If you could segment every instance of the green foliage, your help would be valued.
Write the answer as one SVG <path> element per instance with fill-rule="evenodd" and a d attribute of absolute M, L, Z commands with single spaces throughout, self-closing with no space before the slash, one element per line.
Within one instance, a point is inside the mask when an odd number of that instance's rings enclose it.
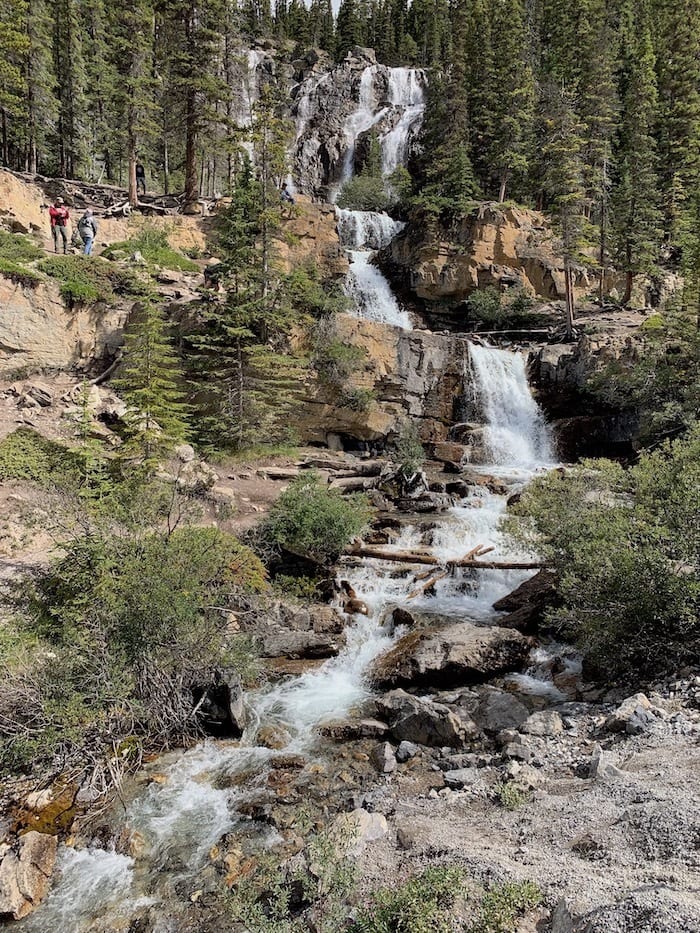
<path fill-rule="evenodd" d="M 542 893 L 537 885 L 532 882 L 527 881 L 516 883 L 506 883 L 493 886 L 484 896 L 478 912 L 478 919 L 468 927 L 469 933 L 516 933 L 518 918 L 524 913 L 537 907 L 542 901 Z"/>
<path fill-rule="evenodd" d="M 319 581 L 307 576 L 292 576 L 283 574 L 279 574 L 275 576 L 273 583 L 273 588 L 284 596 L 287 596 L 304 601 L 318 599 L 319 595 Z"/>
<path fill-rule="evenodd" d="M 40 271 L 60 282 L 60 294 L 70 306 L 77 304 L 94 304 L 99 302 L 112 303 L 119 294 L 133 295 L 143 295 L 144 285 L 129 272 L 117 269 L 101 258 L 78 255 L 48 256 L 37 265 Z"/>
<path fill-rule="evenodd" d="M 187 419 L 189 408 L 185 403 L 179 361 L 172 347 L 168 326 L 155 300 L 149 298 L 137 309 L 126 330 L 122 365 L 115 385 L 120 389 L 130 409 L 124 419 L 126 442 L 124 453 L 138 455 L 151 465 L 156 457 L 187 437 L 188 431 Z"/>
<path fill-rule="evenodd" d="M 20 428 L 0 441 L 0 481 L 13 480 L 29 480 L 44 486 L 48 485 L 65 486 L 79 471 L 80 461 L 77 455 L 62 445 L 47 439 L 29 428 Z"/>
<path fill-rule="evenodd" d="M 401 432 L 394 442 L 395 457 L 405 477 L 409 478 L 423 467 L 425 460 L 425 452 L 421 442 L 416 424 L 412 421 L 406 421 L 402 427 Z"/>
<path fill-rule="evenodd" d="M 450 933 L 454 929 L 451 910 L 463 891 L 465 884 L 464 870 L 456 866 L 432 866 L 398 886 L 390 889 L 381 889 L 372 895 L 372 904 L 359 912 L 354 928 L 359 933 Z"/>
<path fill-rule="evenodd" d="M 7 278 L 19 285 L 34 288 L 41 282 L 41 277 L 34 272 L 10 260 L 0 258 L 0 276 Z"/>
<path fill-rule="evenodd" d="M 279 546 L 290 552 L 307 557 L 322 564 L 333 563 L 354 537 L 361 533 L 370 518 L 371 512 L 366 496 L 362 494 L 343 496 L 339 491 L 328 489 L 318 474 L 311 472 L 296 478 L 274 504 L 269 514 L 260 527 L 260 535 L 263 542 Z"/>
<path fill-rule="evenodd" d="M 336 202 L 340 208 L 352 210 L 383 212 L 389 211 L 394 206 L 395 200 L 381 176 L 374 176 L 361 174 L 350 179 L 343 187 Z"/>
<path fill-rule="evenodd" d="M 501 806 L 505 809 L 511 811 L 518 809 L 526 803 L 528 799 L 528 793 L 515 783 L 511 781 L 499 784 L 495 791 L 496 798 Z"/>
<path fill-rule="evenodd" d="M 361 367 L 366 356 L 364 348 L 348 343 L 338 336 L 335 322 L 332 318 L 324 317 L 317 321 L 312 330 L 312 349 L 311 362 L 318 375 L 320 383 L 338 392 L 346 390 L 348 381 Z"/>
<path fill-rule="evenodd" d="M 0 260 L 5 260 L 14 263 L 25 263 L 40 259 L 44 256 L 43 252 L 31 238 L 22 234 L 14 234 L 0 228 Z"/>
<path fill-rule="evenodd" d="M 477 289 L 470 293 L 465 302 L 465 306 L 469 320 L 477 320 L 483 323 L 497 325 L 503 323 L 503 311 L 500 291 L 492 286 L 482 289 Z"/>
<path fill-rule="evenodd" d="M 638 464 L 629 470 L 607 461 L 588 462 L 565 473 L 553 473 L 528 487 L 513 512 L 525 518 L 537 544 L 559 573 L 558 591 L 564 605 L 551 613 L 551 622 L 562 627 L 567 637 L 579 640 L 590 664 L 601 678 L 632 681 L 700 660 L 700 429 L 696 426 L 687 437 L 641 456 Z"/>
<path fill-rule="evenodd" d="M 112 259 L 121 252 L 134 253 L 139 251 L 149 266 L 194 273 L 200 272 L 197 264 L 173 248 L 169 244 L 167 232 L 154 227 L 145 226 L 137 236 L 125 241 L 115 243 L 108 247 L 101 255 L 106 259 Z"/>

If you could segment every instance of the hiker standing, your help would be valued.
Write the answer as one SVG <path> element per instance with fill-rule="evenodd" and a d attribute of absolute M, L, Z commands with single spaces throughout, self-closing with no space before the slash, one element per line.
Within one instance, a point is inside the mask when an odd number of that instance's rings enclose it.
<path fill-rule="evenodd" d="M 49 208 L 49 213 L 55 252 L 59 252 L 59 237 L 62 239 L 63 253 L 67 253 L 68 239 L 68 225 L 70 221 L 70 214 L 62 198 L 58 197 L 55 201 L 53 206 Z"/>
<path fill-rule="evenodd" d="M 85 256 L 90 256 L 92 252 L 93 241 L 97 234 L 98 226 L 91 209 L 86 209 L 78 223 L 78 231 L 83 243 L 83 251 Z"/>
<path fill-rule="evenodd" d="M 137 163 L 135 167 L 136 183 L 137 196 L 141 188 L 142 195 L 146 196 L 146 181 L 145 168 L 141 163 Z"/>
<path fill-rule="evenodd" d="M 292 205 L 295 203 L 294 199 L 288 188 L 286 181 L 282 186 L 280 192 L 280 198 L 283 203 L 288 203 Z"/>

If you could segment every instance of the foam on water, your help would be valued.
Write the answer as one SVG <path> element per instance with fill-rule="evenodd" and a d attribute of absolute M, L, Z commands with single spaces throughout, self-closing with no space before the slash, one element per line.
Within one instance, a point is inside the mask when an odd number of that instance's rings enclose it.
<path fill-rule="evenodd" d="M 353 249 L 350 253 L 350 267 L 345 285 L 346 294 L 354 300 L 354 310 L 358 317 L 391 325 L 410 331 L 412 326 L 408 313 L 401 308 L 387 280 L 380 270 L 372 262 L 372 253 Z"/>
<path fill-rule="evenodd" d="M 425 109 L 424 89 L 425 75 L 421 70 L 405 68 L 389 68 L 389 96 L 392 107 L 400 111 L 399 121 L 380 138 L 382 153 L 382 171 L 385 176 L 390 174 L 400 165 L 405 165 L 410 140 L 415 137 L 421 125 Z"/>

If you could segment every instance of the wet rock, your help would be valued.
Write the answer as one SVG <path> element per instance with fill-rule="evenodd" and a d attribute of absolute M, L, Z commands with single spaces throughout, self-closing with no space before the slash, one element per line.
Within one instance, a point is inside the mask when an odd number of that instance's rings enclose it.
<path fill-rule="evenodd" d="M 526 658 L 532 644 L 530 640 L 514 630 L 497 627 L 481 627 L 465 622 L 422 628 L 411 632 L 399 640 L 391 650 L 374 662 L 369 671 L 369 678 L 375 686 L 387 688 L 411 685 L 446 687 L 478 682 L 501 673 L 519 669 Z"/>
<path fill-rule="evenodd" d="M 492 605 L 495 610 L 509 613 L 500 622 L 504 625 L 526 633 L 536 632 L 542 619 L 543 611 L 556 602 L 556 575 L 553 571 L 544 569 L 540 571 L 512 592 Z"/>
<path fill-rule="evenodd" d="M 544 710 L 532 714 L 520 727 L 520 731 L 530 735 L 542 737 L 552 737 L 563 732 L 563 724 L 561 716 L 558 712 L 551 710 Z"/>
<path fill-rule="evenodd" d="M 639 734 L 648 730 L 655 720 L 650 702 L 644 694 L 639 693 L 628 698 L 606 719 L 605 728 L 612 733 L 623 732 L 629 734 Z"/>
<path fill-rule="evenodd" d="M 324 658 L 336 656 L 339 652 L 343 642 L 338 636 L 333 636 L 321 633 L 309 632 L 290 631 L 288 632 L 274 632 L 267 634 L 264 638 L 261 653 L 262 657 L 284 657 L 292 659 L 315 658 Z"/>
<path fill-rule="evenodd" d="M 0 844 L 0 920 L 14 919 L 18 920 L 30 914 L 46 895 L 55 865 L 58 841 L 56 836 L 30 831 L 23 835 L 12 845 L 6 843 Z"/>
<path fill-rule="evenodd" d="M 444 463 L 456 466 L 458 471 L 466 457 L 469 449 L 462 444 L 453 442 L 442 442 L 434 446 L 433 453 L 434 459 Z"/>
<path fill-rule="evenodd" d="M 318 728 L 320 734 L 335 741 L 351 741 L 361 739 L 376 739 L 385 737 L 389 730 L 387 723 L 374 719 L 365 719 L 363 720 L 344 720 L 325 723 Z"/>
<path fill-rule="evenodd" d="M 213 674 L 211 682 L 195 684 L 192 688 L 193 700 L 198 718 L 207 733 L 218 736 L 241 737 L 246 721 L 242 684 L 238 673 L 231 670 L 217 671 Z"/>
<path fill-rule="evenodd" d="M 280 750 L 284 748 L 289 744 L 291 737 L 287 730 L 280 726 L 269 724 L 260 727 L 256 735 L 256 744 L 274 750 Z"/>
<path fill-rule="evenodd" d="M 383 742 L 373 748 L 369 759 L 380 774 L 386 774 L 391 773 L 396 770 L 397 765 L 397 761 L 393 746 L 387 742 Z"/>
<path fill-rule="evenodd" d="M 503 730 L 517 729 L 529 718 L 529 712 L 525 705 L 513 695 L 495 688 L 487 688 L 472 713 L 473 718 L 477 725 L 485 731 L 491 733 L 499 733 Z"/>
<path fill-rule="evenodd" d="M 377 712 L 389 722 L 392 736 L 399 742 L 406 741 L 432 747 L 458 747 L 464 742 L 465 730 L 459 718 L 445 705 L 414 697 L 399 689 L 386 694 L 376 701 Z"/>
<path fill-rule="evenodd" d="M 392 613 L 392 619 L 394 626 L 401 626 L 412 627 L 415 623 L 414 617 L 409 611 L 402 607 L 396 607 Z"/>

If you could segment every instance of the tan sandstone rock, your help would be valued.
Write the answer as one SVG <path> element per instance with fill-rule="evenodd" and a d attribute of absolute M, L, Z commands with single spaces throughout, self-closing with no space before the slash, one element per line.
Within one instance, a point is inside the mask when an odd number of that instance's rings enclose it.
<path fill-rule="evenodd" d="M 46 895 L 56 859 L 57 845 L 57 837 L 46 834 L 30 831 L 20 837 L 15 845 L 3 844 L 0 848 L 0 920 L 9 918 L 18 920 L 28 915 Z"/>

